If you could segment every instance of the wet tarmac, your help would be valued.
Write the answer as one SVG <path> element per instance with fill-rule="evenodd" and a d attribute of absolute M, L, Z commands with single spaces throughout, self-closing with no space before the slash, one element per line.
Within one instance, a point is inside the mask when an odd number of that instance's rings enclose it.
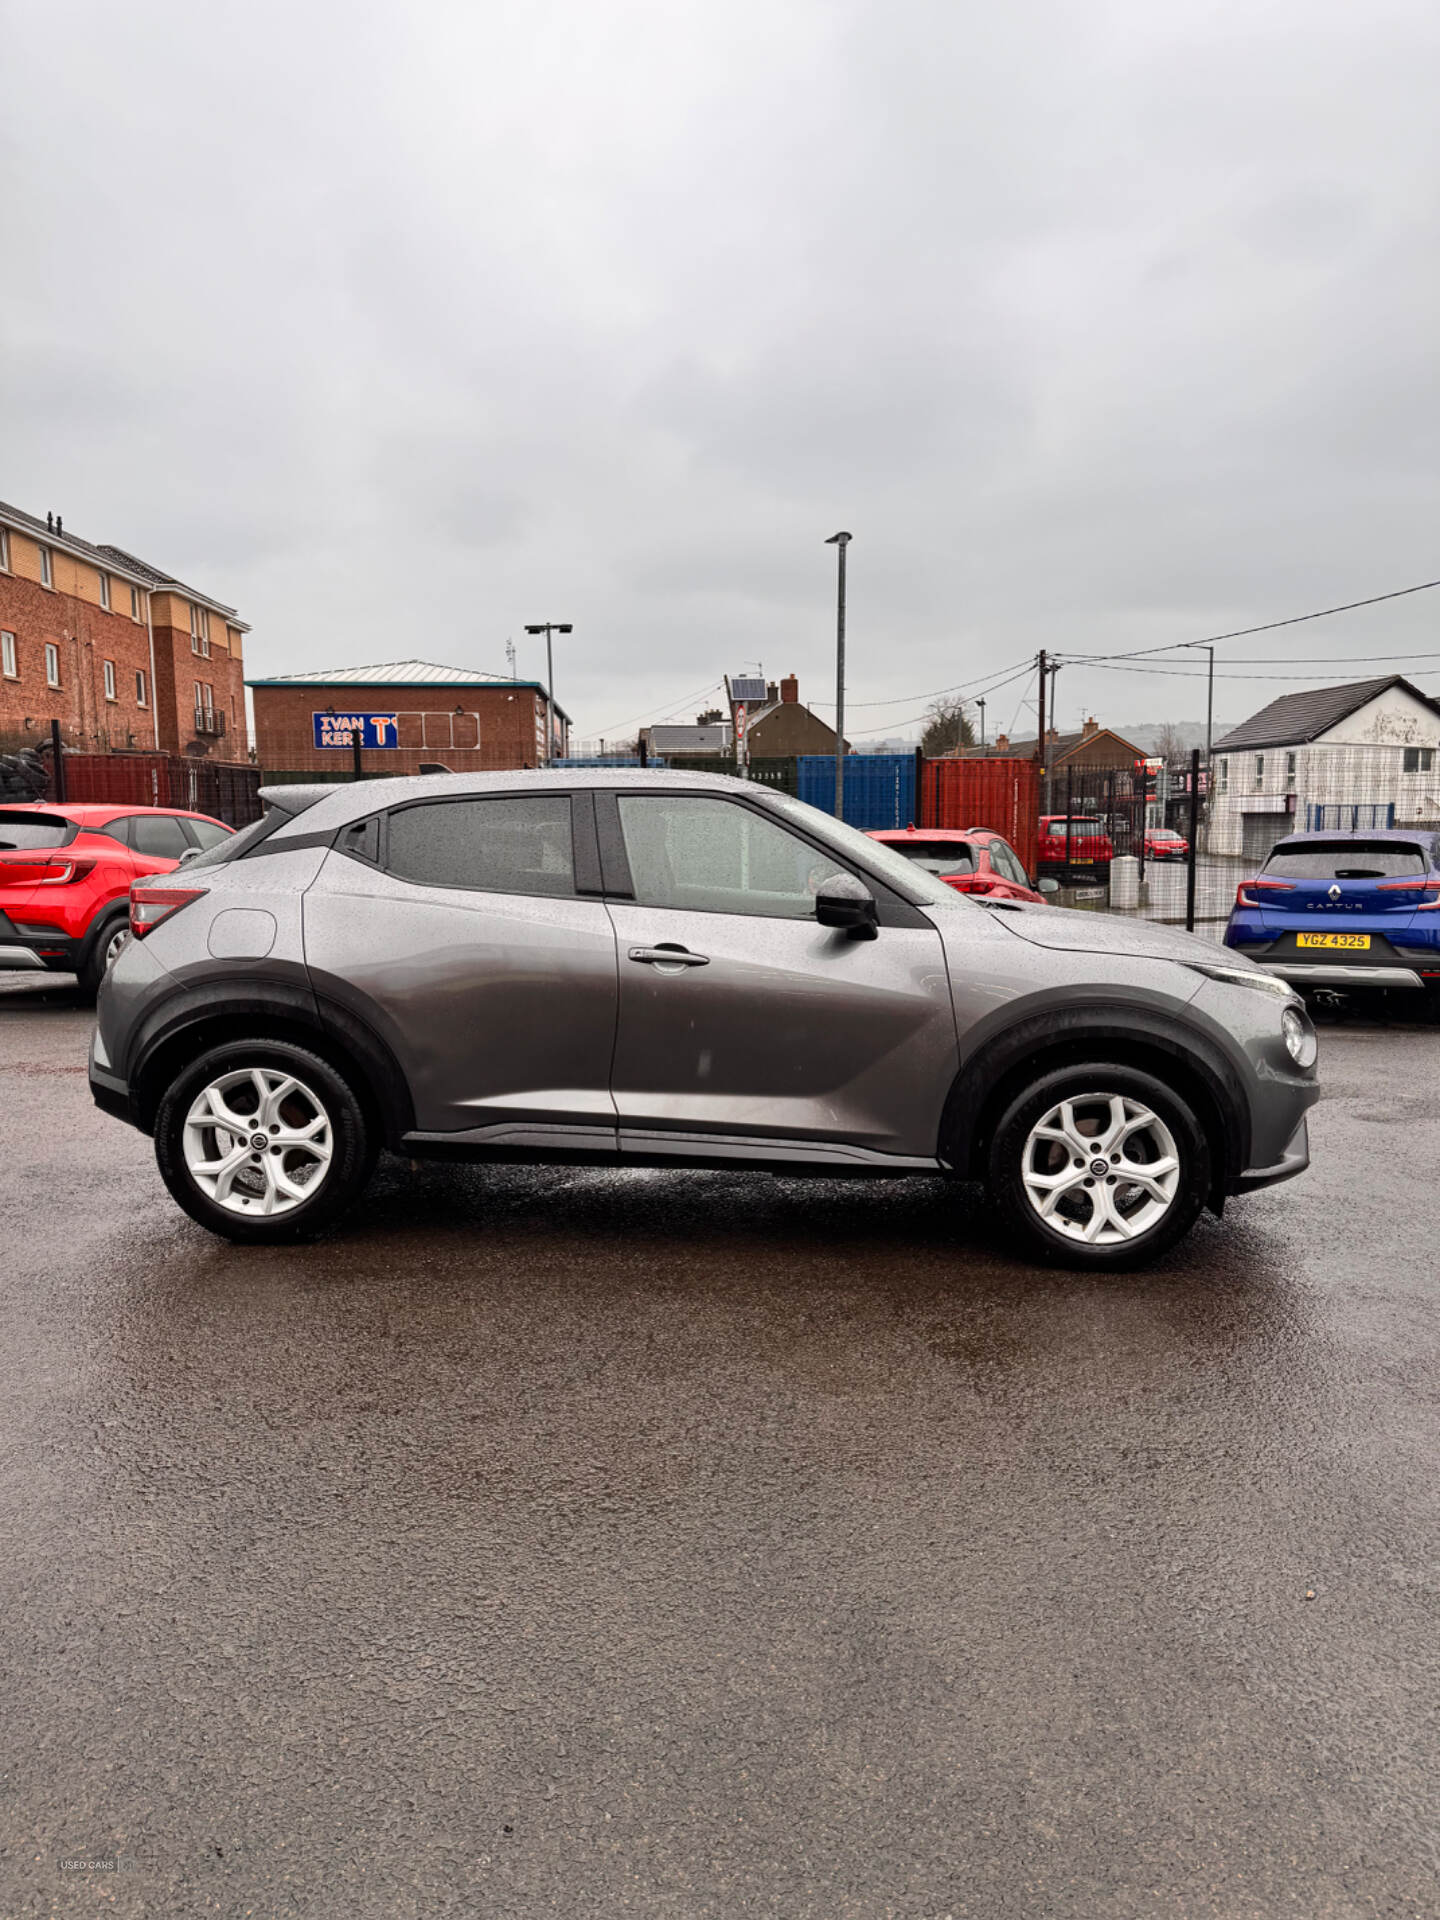
<path fill-rule="evenodd" d="M 857 1185 L 729 1175 L 382 1166 L 370 1199 L 341 1237 L 286 1253 L 229 1248 L 183 1218 L 160 1186 L 147 1141 L 91 1107 L 83 1070 L 89 1018 L 62 993 L 0 992 L 4 1340 L 0 1345 L 0 1608 L 5 1692 L 3 1914 L 773 1917 L 795 1920 L 1432 1916 L 1440 1909 L 1437 1172 L 1440 1168 L 1440 1030 L 1327 1027 L 1311 1174 L 1210 1217 L 1157 1273 L 1103 1280 L 1034 1269 L 1011 1257 L 976 1195 L 932 1182 Z"/>

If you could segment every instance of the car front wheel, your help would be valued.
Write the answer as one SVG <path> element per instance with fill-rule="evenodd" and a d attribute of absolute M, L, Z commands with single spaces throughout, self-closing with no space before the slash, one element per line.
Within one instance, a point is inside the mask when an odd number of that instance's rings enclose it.
<path fill-rule="evenodd" d="M 1150 1263 L 1178 1242 L 1192 1226 L 1205 1201 L 1210 1179 L 1210 1155 L 1205 1133 L 1188 1103 L 1159 1079 L 1136 1068 L 1098 1061 L 1043 1074 L 1011 1100 L 992 1134 L 988 1169 L 991 1194 L 1027 1252 L 1059 1264 L 1091 1270 L 1120 1270 Z"/>
<path fill-rule="evenodd" d="M 373 1168 L 378 1146 L 355 1090 L 325 1059 L 287 1041 L 239 1041 L 215 1047 L 186 1068 L 164 1093 L 155 1120 L 156 1163 L 173 1197 L 190 1216 L 215 1234 L 240 1242 L 271 1243 L 306 1238 L 325 1230 L 359 1197 Z"/>

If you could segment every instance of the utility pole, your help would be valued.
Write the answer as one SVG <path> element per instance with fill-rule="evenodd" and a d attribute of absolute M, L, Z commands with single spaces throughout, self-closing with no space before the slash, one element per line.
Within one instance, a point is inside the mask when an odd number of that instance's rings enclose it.
<path fill-rule="evenodd" d="M 825 544 L 836 544 L 838 551 L 837 603 L 837 652 L 836 661 L 837 683 L 836 714 L 835 817 L 838 823 L 844 821 L 844 751 L 845 628 L 846 610 L 846 551 L 852 536 L 847 530 L 828 538 Z"/>
<path fill-rule="evenodd" d="M 543 632 L 546 637 L 547 661 L 546 694 L 546 719 L 547 731 L 545 763 L 548 769 L 554 757 L 555 725 L 554 714 L 552 634 L 556 632 L 568 635 L 574 630 L 570 623 L 546 622 L 526 625 L 525 630 L 528 634 L 537 636 Z"/>
<path fill-rule="evenodd" d="M 986 746 L 986 724 L 985 719 L 986 701 L 984 695 L 978 697 L 976 703 L 979 711 L 980 721 L 980 748 L 983 756 Z"/>
<path fill-rule="evenodd" d="M 1047 686 L 1047 652 L 1042 647 L 1038 656 L 1038 728 L 1036 756 L 1040 763 L 1039 804 L 1041 813 L 1046 811 L 1048 804 L 1045 775 L 1046 690 Z"/>

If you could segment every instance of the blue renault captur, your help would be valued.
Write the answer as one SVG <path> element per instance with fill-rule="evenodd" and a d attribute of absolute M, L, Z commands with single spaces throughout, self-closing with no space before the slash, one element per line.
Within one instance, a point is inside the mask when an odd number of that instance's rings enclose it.
<path fill-rule="evenodd" d="M 1440 833 L 1430 829 L 1296 832 L 1279 841 L 1256 878 L 1240 883 L 1224 941 L 1303 991 L 1428 991 L 1433 1004 L 1440 1008 Z"/>

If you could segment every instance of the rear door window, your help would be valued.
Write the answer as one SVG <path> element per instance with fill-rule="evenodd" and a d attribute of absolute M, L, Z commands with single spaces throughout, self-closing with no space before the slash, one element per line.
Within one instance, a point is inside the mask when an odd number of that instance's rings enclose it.
<path fill-rule="evenodd" d="M 1339 841 L 1273 851 L 1263 870 L 1266 876 L 1280 879 L 1333 881 L 1338 880 L 1397 879 L 1424 875 L 1430 864 L 1419 846 L 1390 842 Z"/>
<path fill-rule="evenodd" d="M 178 818 L 171 815 L 158 814 L 130 816 L 130 843 L 139 854 L 146 858 L 178 860 L 190 847 L 190 842 Z"/>
<path fill-rule="evenodd" d="M 0 810 L 0 850 L 29 850 L 67 845 L 79 831 L 74 823 L 60 815 L 46 815 Z"/>
<path fill-rule="evenodd" d="M 570 797 L 539 795 L 522 797 L 468 798 L 418 804 L 392 812 L 388 819 L 387 869 L 399 879 L 427 886 L 517 894 L 568 896 L 575 894 Z"/>

